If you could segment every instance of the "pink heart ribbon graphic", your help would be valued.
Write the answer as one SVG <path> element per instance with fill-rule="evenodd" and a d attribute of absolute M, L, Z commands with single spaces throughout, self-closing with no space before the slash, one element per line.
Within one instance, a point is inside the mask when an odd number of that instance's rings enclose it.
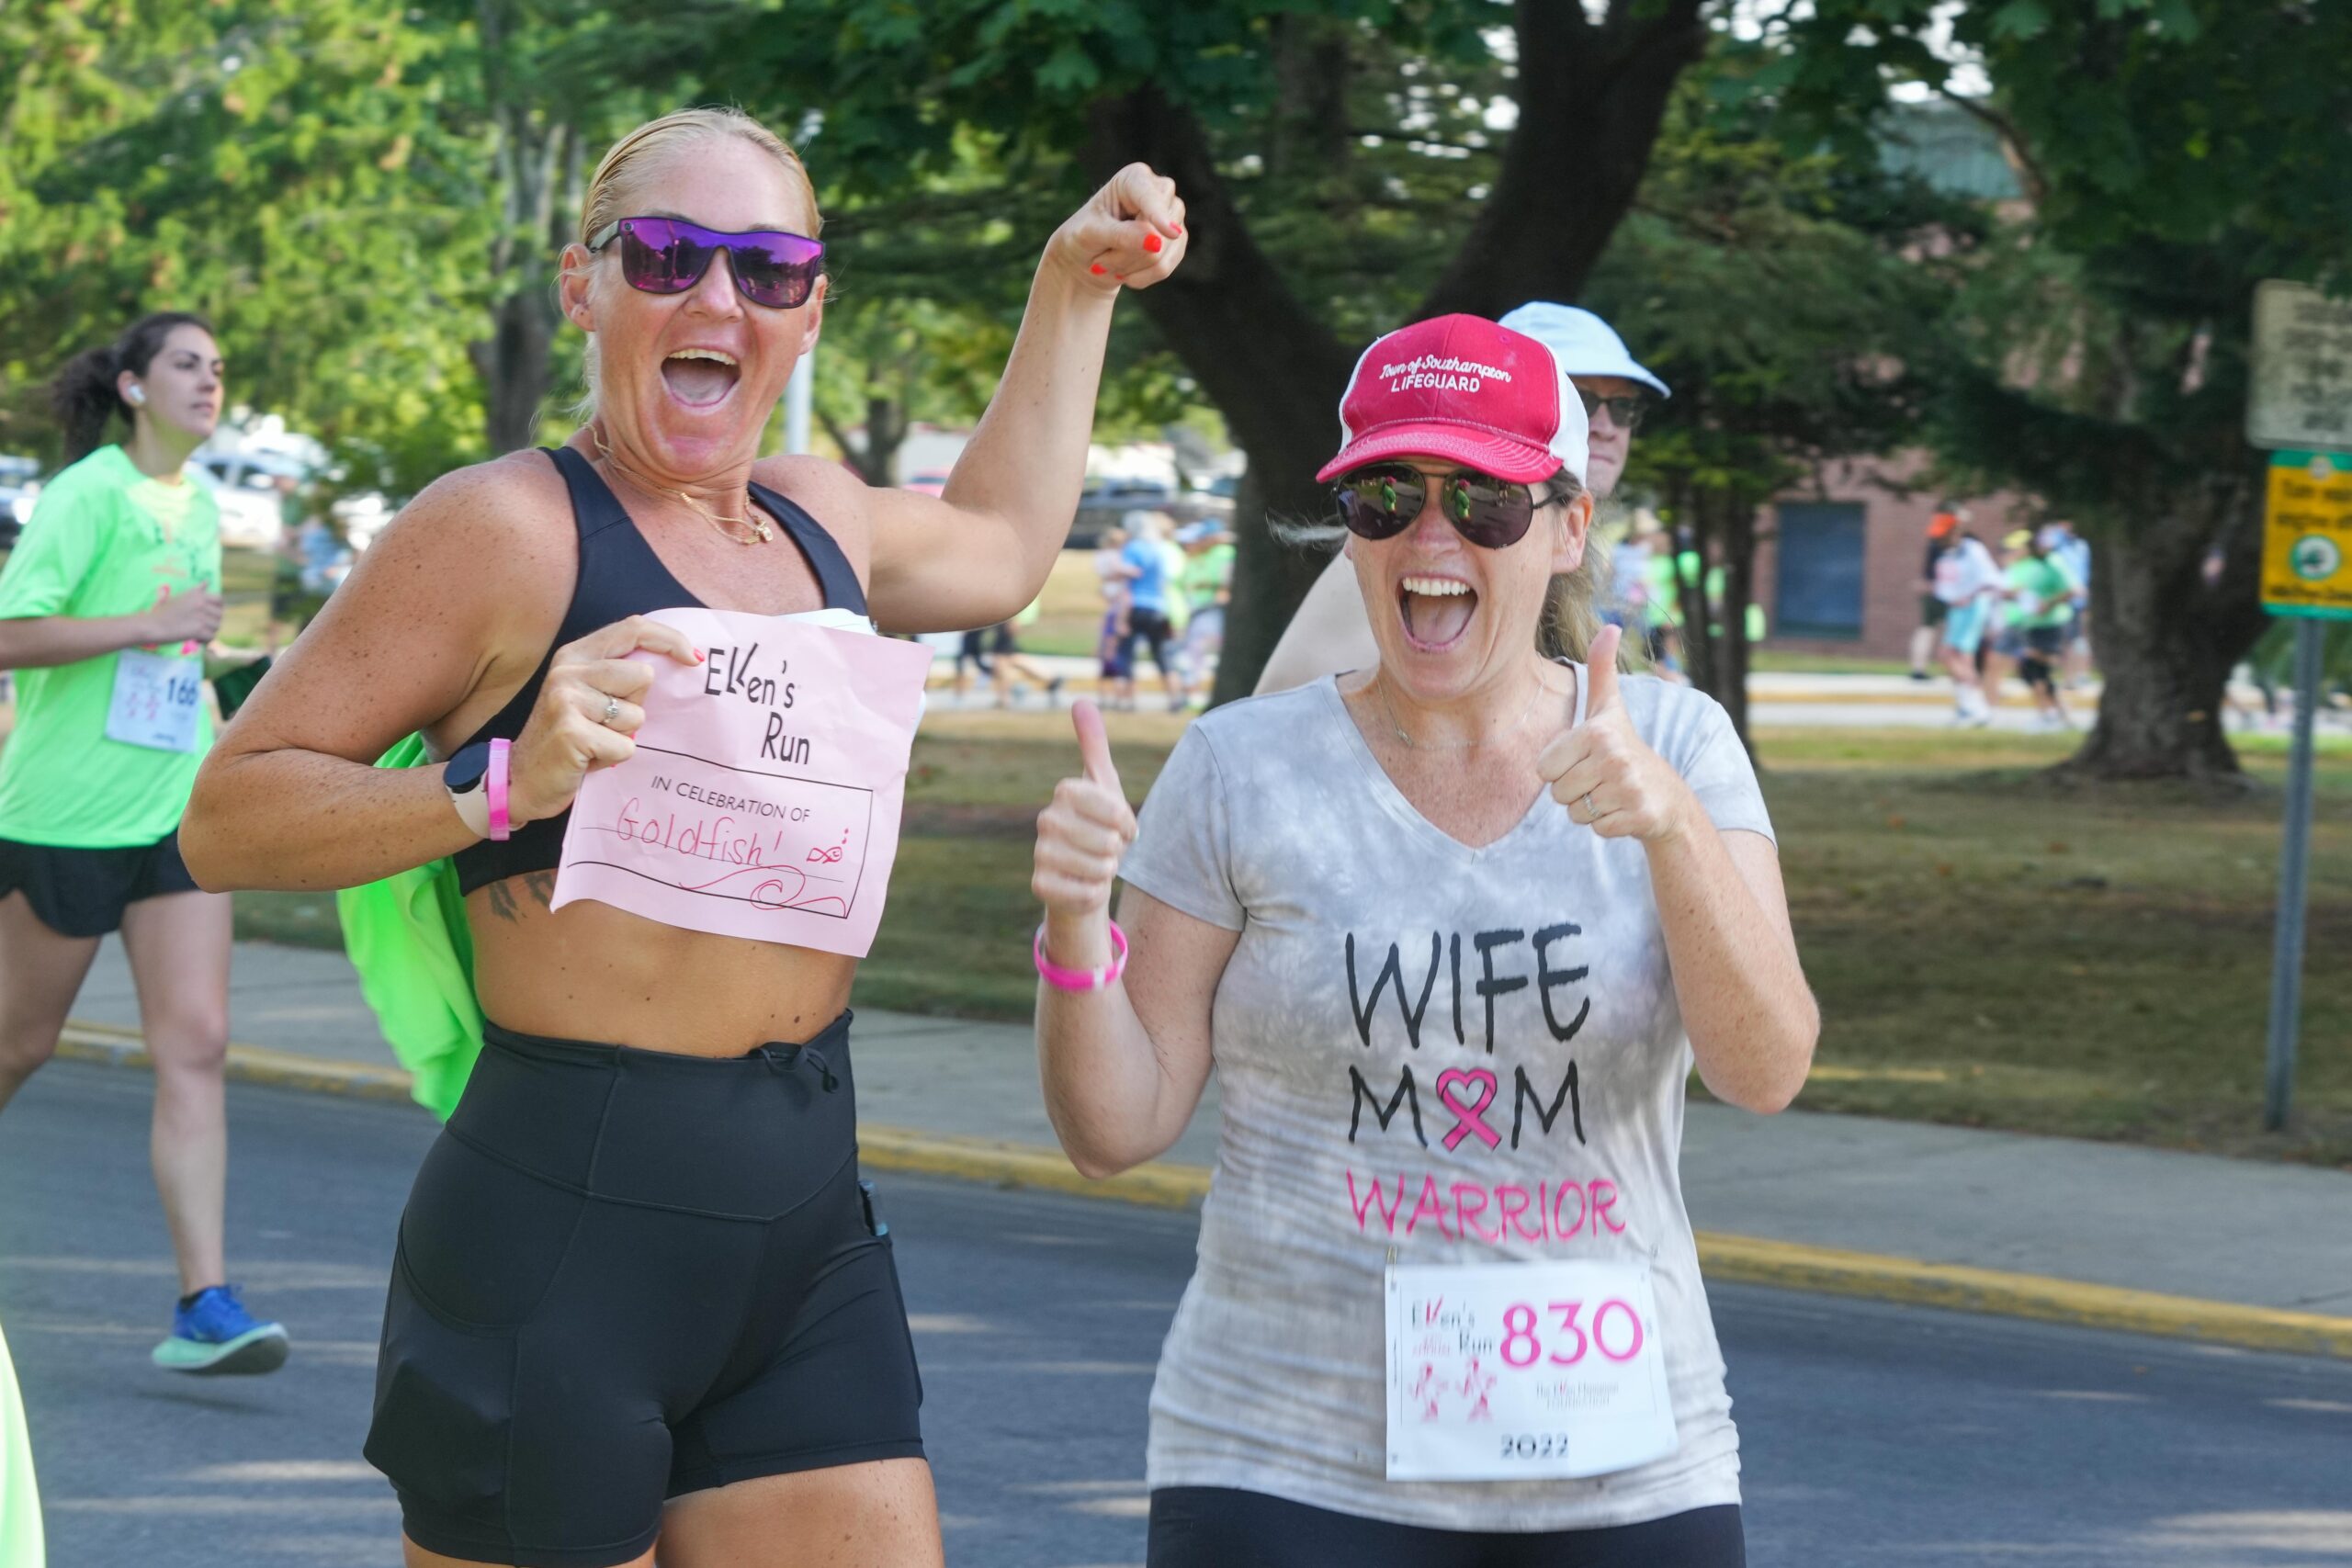
<path fill-rule="evenodd" d="M 1498 1081 L 1494 1073 L 1486 1069 L 1471 1070 L 1450 1068 L 1439 1075 L 1435 1089 L 1441 1102 L 1456 1117 L 1456 1125 L 1443 1139 L 1444 1146 L 1452 1152 L 1466 1135 L 1476 1135 L 1491 1149 L 1499 1146 L 1500 1135 L 1487 1125 L 1482 1116 L 1498 1096 Z M 1458 1103 L 1452 1091 L 1461 1084 L 1476 1084 L 1480 1091 L 1474 1104 Z"/>

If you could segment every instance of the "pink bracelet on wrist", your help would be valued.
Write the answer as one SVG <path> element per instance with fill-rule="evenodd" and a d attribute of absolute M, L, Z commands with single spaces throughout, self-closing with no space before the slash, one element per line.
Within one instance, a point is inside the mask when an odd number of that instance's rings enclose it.
<path fill-rule="evenodd" d="M 1040 923 L 1033 945 L 1033 954 L 1038 973 L 1049 986 L 1066 992 L 1081 992 L 1104 988 L 1117 981 L 1123 972 L 1128 951 L 1127 940 L 1114 919 L 1109 925 L 1114 951 L 1113 962 L 1102 968 L 1091 970 L 1071 970 L 1054 964 L 1046 955 L 1044 948 L 1046 926 Z"/>
<path fill-rule="evenodd" d="M 488 764 L 484 780 L 484 792 L 488 807 L 489 839 L 497 841 L 508 840 L 512 832 L 509 813 L 509 772 L 511 741 L 503 739 L 494 739 L 490 743 Z"/>

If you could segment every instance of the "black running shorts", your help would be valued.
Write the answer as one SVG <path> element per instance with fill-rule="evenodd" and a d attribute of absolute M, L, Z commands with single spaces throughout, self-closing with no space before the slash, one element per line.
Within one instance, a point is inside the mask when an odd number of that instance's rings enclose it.
<path fill-rule="evenodd" d="M 1148 647 L 1156 669 L 1165 675 L 1169 671 L 1168 645 L 1172 636 L 1172 626 L 1167 615 L 1156 610 L 1132 609 L 1129 613 L 1127 632 L 1121 646 L 1121 658 L 1130 672 L 1137 667 L 1136 654 L 1138 642 Z"/>
<path fill-rule="evenodd" d="M 409 1538 L 426 1550 L 464 1560 L 545 1568 L 607 1568 L 639 1557 L 657 1538 L 664 1499 L 735 1481 L 922 1454 L 921 1386 L 890 1248 L 856 1166 L 846 1013 L 811 1042 L 713 1059 L 520 1035 L 493 1027 L 459 1104 L 420 1170 L 399 1229 L 366 1457 L 393 1482 Z"/>
<path fill-rule="evenodd" d="M 1177 1487 L 1154 1490 L 1150 1502 L 1147 1568 L 1744 1568 L 1743 1517 L 1737 1506 L 1707 1506 L 1645 1523 L 1591 1529 L 1537 1532 L 1447 1530 L 1374 1520 L 1248 1491 L 1216 1487 Z"/>
<path fill-rule="evenodd" d="M 175 830 L 153 844 L 117 848 L 68 848 L 0 840 L 0 897 L 21 890 L 40 921 L 62 936 L 96 938 L 119 931 L 125 909 L 131 903 L 175 894 L 200 891 L 181 859 Z"/>

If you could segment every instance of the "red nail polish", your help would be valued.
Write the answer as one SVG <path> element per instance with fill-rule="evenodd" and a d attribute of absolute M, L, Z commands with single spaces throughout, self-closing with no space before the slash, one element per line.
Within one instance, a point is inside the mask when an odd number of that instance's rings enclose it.
<path fill-rule="evenodd" d="M 703 650 L 695 649 L 695 660 L 699 663 L 707 661 L 707 657 Z"/>
<path fill-rule="evenodd" d="M 1163 247 L 1163 243 L 1159 234 L 1155 233 L 1147 236 L 1144 244 L 1144 249 L 1148 253 L 1158 254 Z"/>
<path fill-rule="evenodd" d="M 1184 231 L 1181 224 L 1171 224 L 1170 231 L 1173 235 L 1180 237 L 1183 234 Z"/>
<path fill-rule="evenodd" d="M 1093 264 L 1091 268 L 1092 275 L 1101 276 L 1105 272 L 1104 266 L 1100 264 Z"/>

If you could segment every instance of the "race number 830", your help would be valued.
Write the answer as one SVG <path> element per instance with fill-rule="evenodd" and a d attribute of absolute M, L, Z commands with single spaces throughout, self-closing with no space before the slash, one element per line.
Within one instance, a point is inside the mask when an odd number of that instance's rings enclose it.
<path fill-rule="evenodd" d="M 1547 1356 L 1544 1337 L 1536 1333 L 1541 1318 L 1533 1304 L 1523 1303 L 1510 1305 L 1503 1314 L 1504 1333 L 1498 1351 L 1506 1364 L 1515 1369 L 1528 1368 L 1541 1359 L 1558 1366 L 1575 1366 L 1595 1349 L 1608 1360 L 1625 1363 L 1639 1354 L 1645 1338 L 1645 1329 L 1634 1307 L 1619 1297 L 1603 1300 L 1586 1321 L 1579 1323 L 1586 1303 L 1580 1301 L 1549 1302 L 1548 1310 L 1556 1322 L 1547 1333 L 1552 1348 Z"/>

